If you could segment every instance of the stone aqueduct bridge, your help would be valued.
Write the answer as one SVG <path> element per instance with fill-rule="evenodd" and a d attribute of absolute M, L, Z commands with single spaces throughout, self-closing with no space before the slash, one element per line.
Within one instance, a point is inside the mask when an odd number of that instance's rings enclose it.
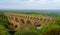
<path fill-rule="evenodd" d="M 5 13 L 5 17 L 6 15 L 10 23 L 10 26 L 9 27 L 17 29 L 22 28 L 28 28 L 33 27 L 34 28 L 43 26 L 50 22 L 53 22 L 54 20 L 55 19 L 50 17 L 44 16 L 40 16 L 34 15 L 22 14 L 10 13 Z"/>

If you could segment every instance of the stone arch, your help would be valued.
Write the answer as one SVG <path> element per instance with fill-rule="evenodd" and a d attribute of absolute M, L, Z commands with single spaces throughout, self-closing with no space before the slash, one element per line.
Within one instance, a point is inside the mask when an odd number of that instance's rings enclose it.
<path fill-rule="evenodd" d="M 43 18 L 40 18 L 41 21 L 43 21 Z"/>
<path fill-rule="evenodd" d="M 36 19 L 34 16 L 33 19 Z"/>
<path fill-rule="evenodd" d="M 29 17 L 30 16 L 26 17 L 29 18 Z"/>
<path fill-rule="evenodd" d="M 23 29 L 25 28 L 25 22 L 23 18 L 21 18 L 20 21 L 20 28 Z"/>
<path fill-rule="evenodd" d="M 19 22 L 18 18 L 15 18 L 15 21 L 18 22 Z"/>
<path fill-rule="evenodd" d="M 29 17 L 32 19 L 33 19 L 33 17 Z"/>
<path fill-rule="evenodd" d="M 48 23 L 50 20 L 51 19 L 48 19 Z"/>
<path fill-rule="evenodd" d="M 44 20 L 45 23 L 46 19 L 46 17 Z"/>
<path fill-rule="evenodd" d="M 19 25 L 15 25 L 15 28 L 19 27 L 17 26 Z"/>
<path fill-rule="evenodd" d="M 32 22 L 29 20 L 27 20 L 28 25 L 30 23 Z"/>
<path fill-rule="evenodd" d="M 38 20 L 40 19 L 38 18 L 37 18 Z"/>
<path fill-rule="evenodd" d="M 48 17 L 47 22 L 52 22 L 53 19 L 49 18 Z"/>
<path fill-rule="evenodd" d="M 39 22 L 35 22 L 34 25 L 36 29 L 40 29 L 41 28 L 41 24 Z"/>
<path fill-rule="evenodd" d="M 24 19 L 20 19 L 20 22 L 24 24 L 24 22 L 25 24 Z"/>
<path fill-rule="evenodd" d="M 9 25 L 15 25 L 13 23 L 9 23 Z"/>
<path fill-rule="evenodd" d="M 13 16 L 9 16 L 7 17 L 11 20 L 13 20 Z"/>
<path fill-rule="evenodd" d="M 29 20 L 26 21 L 26 26 L 29 28 L 33 27 L 32 26 L 31 21 Z"/>
<path fill-rule="evenodd" d="M 10 19 L 10 16 L 7 17 Z"/>
<path fill-rule="evenodd" d="M 13 19 L 13 16 L 11 16 L 11 19 Z"/>
<path fill-rule="evenodd" d="M 14 23 L 9 23 L 8 29 L 14 29 Z"/>
<path fill-rule="evenodd" d="M 9 19 L 11 19 L 11 16 L 8 16 Z"/>

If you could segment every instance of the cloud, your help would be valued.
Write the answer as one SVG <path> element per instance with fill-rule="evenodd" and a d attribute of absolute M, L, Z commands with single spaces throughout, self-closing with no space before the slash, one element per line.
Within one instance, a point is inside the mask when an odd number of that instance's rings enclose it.
<path fill-rule="evenodd" d="M 60 4 L 60 0 L 0 0 L 0 9 L 3 9 L 1 8 L 6 9 L 60 9 L 60 5 L 58 4 Z"/>

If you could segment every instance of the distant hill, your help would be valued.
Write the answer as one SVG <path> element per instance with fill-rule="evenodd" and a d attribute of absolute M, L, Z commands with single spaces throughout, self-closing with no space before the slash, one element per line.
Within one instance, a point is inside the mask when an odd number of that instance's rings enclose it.
<path fill-rule="evenodd" d="M 0 12 L 9 12 L 20 13 L 31 14 L 37 14 L 45 16 L 57 17 L 60 17 L 60 10 L 0 10 Z"/>

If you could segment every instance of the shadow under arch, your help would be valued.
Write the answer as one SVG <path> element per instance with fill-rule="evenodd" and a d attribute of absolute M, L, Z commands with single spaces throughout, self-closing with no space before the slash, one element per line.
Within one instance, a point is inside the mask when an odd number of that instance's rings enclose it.
<path fill-rule="evenodd" d="M 25 25 L 25 23 L 24 19 L 20 19 L 20 29 L 24 29 Z"/>
<path fill-rule="evenodd" d="M 25 23 L 23 18 L 22 20 L 21 18 L 20 22 L 24 24 Z"/>
<path fill-rule="evenodd" d="M 18 22 L 19 22 L 18 18 L 15 18 L 15 21 Z"/>
<path fill-rule="evenodd" d="M 26 26 L 29 28 L 33 27 L 32 26 L 31 21 L 29 20 L 26 21 Z"/>

